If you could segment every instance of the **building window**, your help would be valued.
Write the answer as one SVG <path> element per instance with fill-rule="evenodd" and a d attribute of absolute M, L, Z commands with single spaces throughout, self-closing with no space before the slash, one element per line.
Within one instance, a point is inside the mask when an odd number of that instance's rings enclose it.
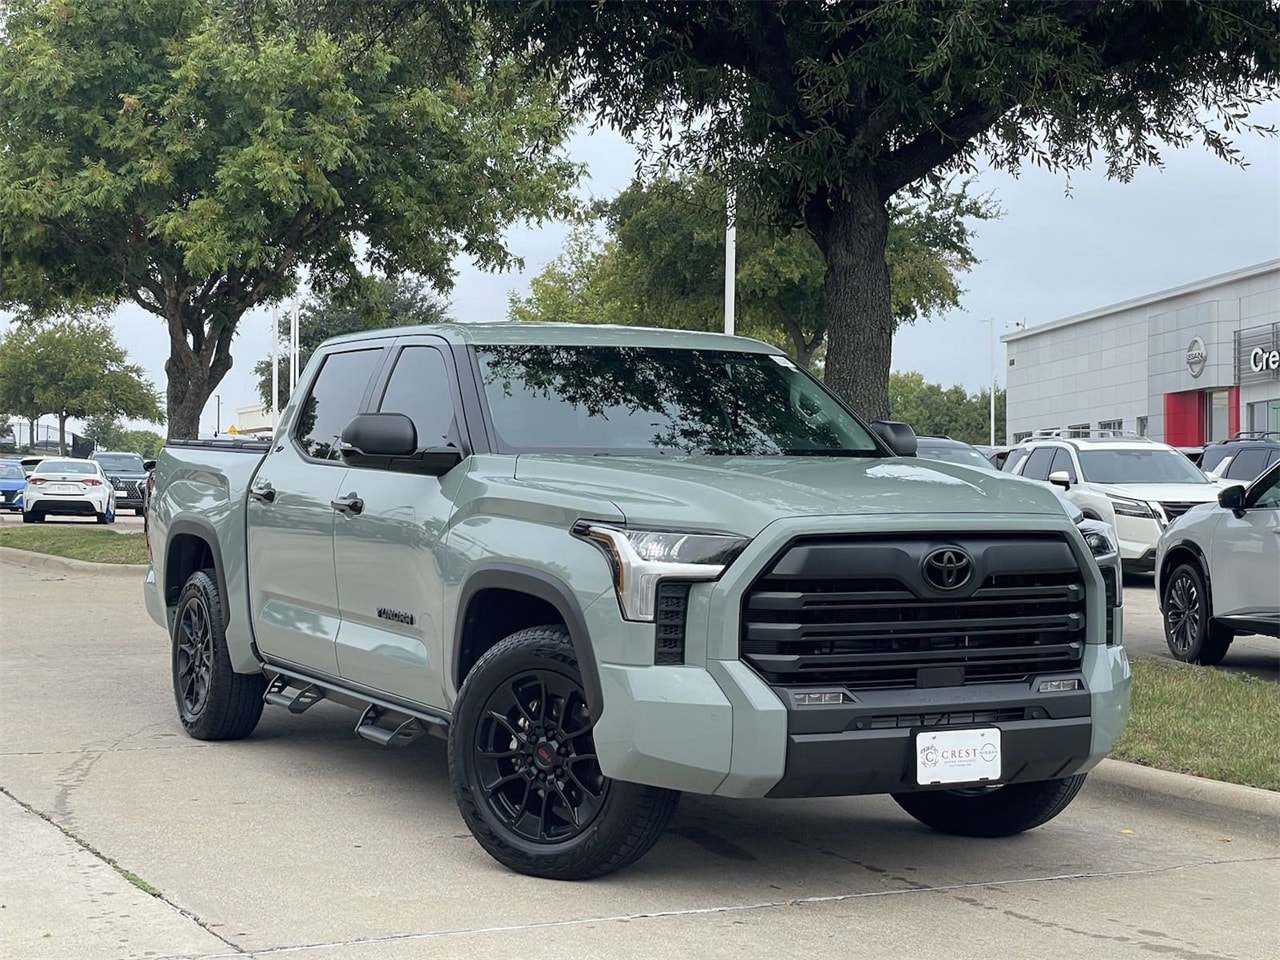
<path fill-rule="evenodd" d="M 1111 433 L 1118 434 L 1123 431 L 1123 421 L 1119 419 L 1113 420 L 1099 421 L 1098 426 L 1099 431 L 1105 433 Z"/>
<path fill-rule="evenodd" d="M 1141 416 L 1136 419 L 1137 432 L 1139 436 L 1145 437 L 1148 433 L 1148 417 L 1144 416 Z"/>
<path fill-rule="evenodd" d="M 1229 392 L 1225 390 L 1205 391 L 1205 423 L 1207 427 L 1207 435 L 1204 442 L 1224 440 L 1228 438 L 1228 420 Z"/>
<path fill-rule="evenodd" d="M 1090 434 L 1090 427 L 1087 422 L 1082 424 L 1076 424 L 1068 425 L 1068 438 L 1087 438 Z"/>
<path fill-rule="evenodd" d="M 1031 431 L 1023 431 L 1021 432 L 1015 432 L 1013 436 L 1013 443 L 1016 444 L 1020 443 L 1028 439 L 1032 435 Z"/>
<path fill-rule="evenodd" d="M 1280 432 L 1280 400 L 1269 400 L 1248 404 L 1248 430 L 1256 432 Z"/>

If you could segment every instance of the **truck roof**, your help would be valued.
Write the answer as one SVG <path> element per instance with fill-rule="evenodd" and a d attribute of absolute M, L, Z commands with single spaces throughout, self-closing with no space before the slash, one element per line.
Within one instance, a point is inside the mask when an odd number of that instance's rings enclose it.
<path fill-rule="evenodd" d="M 456 323 L 399 327 L 373 331 L 364 331 L 332 338 L 328 343 L 338 343 L 403 336 L 436 335 L 452 343 L 466 345 L 558 345 L 659 347 L 783 354 L 777 347 L 754 339 L 714 333 L 617 325 L 529 322 L 496 322 L 492 323 Z"/>

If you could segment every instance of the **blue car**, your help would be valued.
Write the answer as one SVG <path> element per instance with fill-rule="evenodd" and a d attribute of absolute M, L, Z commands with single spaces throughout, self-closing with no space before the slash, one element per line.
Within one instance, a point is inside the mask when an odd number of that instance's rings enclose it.
<path fill-rule="evenodd" d="M 23 494 L 26 484 L 26 476 L 20 462 L 15 460 L 0 461 L 0 509 L 17 512 L 21 511 Z"/>

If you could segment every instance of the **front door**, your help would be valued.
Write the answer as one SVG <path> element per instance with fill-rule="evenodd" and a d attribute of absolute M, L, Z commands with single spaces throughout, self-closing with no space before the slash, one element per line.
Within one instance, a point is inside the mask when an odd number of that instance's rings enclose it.
<path fill-rule="evenodd" d="M 335 521 L 334 550 L 341 624 L 336 645 L 340 675 L 352 683 L 430 707 L 443 707 L 446 638 L 442 635 L 443 585 L 441 570 L 445 533 L 453 506 L 454 489 L 466 467 L 459 466 L 443 477 L 354 466 L 347 472 L 339 497 L 349 503 L 359 500 L 359 512 L 344 510 Z M 448 440 L 463 447 L 455 414 L 457 392 L 454 374 L 443 352 L 425 338 L 401 345 L 377 411 L 403 413 L 413 419 L 420 448 L 439 446 Z"/>
<path fill-rule="evenodd" d="M 1265 613 L 1275 616 L 1280 610 L 1280 555 L 1280 464 L 1255 481 L 1247 495 L 1245 512 L 1239 518 L 1227 510 L 1214 530 L 1211 563 L 1214 576 L 1211 586 L 1215 616 L 1227 616 Z"/>
<path fill-rule="evenodd" d="M 251 482 L 247 512 L 249 594 L 255 638 L 261 652 L 269 658 L 332 676 L 338 675 L 335 645 L 339 622 L 333 543 L 335 511 L 330 502 L 337 497 L 347 468 L 338 455 L 337 438 L 345 424 L 357 414 L 383 353 L 382 347 L 329 354 L 306 392 L 306 400 L 291 413 L 286 435 L 278 438 Z"/>

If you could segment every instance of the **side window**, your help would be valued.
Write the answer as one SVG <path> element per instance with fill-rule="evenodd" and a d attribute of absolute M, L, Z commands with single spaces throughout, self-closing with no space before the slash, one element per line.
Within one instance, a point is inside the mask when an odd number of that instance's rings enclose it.
<path fill-rule="evenodd" d="M 437 349 L 424 346 L 410 346 L 403 349 L 396 362 L 379 408 L 380 412 L 402 413 L 413 419 L 419 448 L 440 446 L 453 430 L 455 415 L 453 396 L 450 386 L 450 376 L 443 357 Z"/>
<path fill-rule="evenodd" d="M 1226 477 L 1230 479 L 1237 479 L 1248 483 L 1255 479 L 1265 470 L 1268 456 L 1268 451 L 1264 449 L 1245 449 L 1238 453 L 1226 470 Z"/>
<path fill-rule="evenodd" d="M 1051 473 L 1062 471 L 1067 473 L 1070 481 L 1074 483 L 1078 482 L 1076 470 L 1070 452 L 1064 448 L 1058 448 L 1054 456 L 1049 472 Z"/>
<path fill-rule="evenodd" d="M 1230 454 L 1229 450 L 1222 447 L 1207 449 L 1202 458 L 1200 465 L 1201 469 L 1206 473 L 1212 471 L 1220 465 Z"/>
<path fill-rule="evenodd" d="M 1280 507 L 1280 469 L 1273 469 L 1268 476 L 1269 482 L 1263 481 L 1258 484 L 1249 500 L 1249 505 L 1253 507 L 1274 508 Z"/>
<path fill-rule="evenodd" d="M 360 412 L 360 403 L 382 353 L 381 348 L 330 354 L 326 358 L 300 410 L 294 432 L 294 437 L 308 456 L 324 460 L 339 460 L 338 439 L 345 425 Z"/>
<path fill-rule="evenodd" d="M 1022 476 L 1037 480 L 1047 480 L 1049 469 L 1056 451 L 1054 447 L 1040 447 L 1031 453 L 1022 472 Z"/>

